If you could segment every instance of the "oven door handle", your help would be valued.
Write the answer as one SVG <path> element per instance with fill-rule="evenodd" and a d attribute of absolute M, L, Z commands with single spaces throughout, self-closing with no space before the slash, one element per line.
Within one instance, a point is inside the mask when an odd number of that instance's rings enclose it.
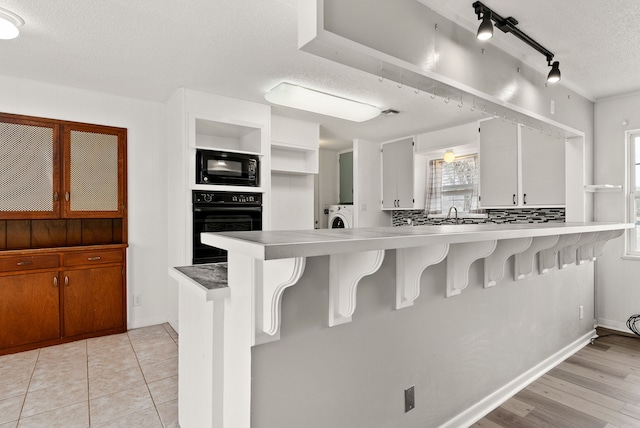
<path fill-rule="evenodd" d="M 245 207 L 247 206 L 237 207 L 226 206 L 224 207 L 194 207 L 193 210 L 195 212 L 226 212 L 230 211 L 241 212 L 261 212 L 263 207 Z"/>

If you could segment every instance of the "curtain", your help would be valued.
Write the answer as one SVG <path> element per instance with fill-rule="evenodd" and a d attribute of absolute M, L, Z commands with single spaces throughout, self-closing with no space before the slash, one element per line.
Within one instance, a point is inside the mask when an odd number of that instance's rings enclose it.
<path fill-rule="evenodd" d="M 438 214 L 442 212 L 442 160 L 432 160 L 428 162 L 427 174 L 426 191 L 425 210 L 425 214 Z"/>

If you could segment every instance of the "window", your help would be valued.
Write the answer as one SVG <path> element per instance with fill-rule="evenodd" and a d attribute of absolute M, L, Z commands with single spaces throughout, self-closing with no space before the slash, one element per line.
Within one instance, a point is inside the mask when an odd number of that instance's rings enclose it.
<path fill-rule="evenodd" d="M 627 245 L 627 254 L 635 256 L 640 256 L 640 131 L 629 134 L 629 157 L 630 161 L 629 174 L 629 222 L 635 223 L 635 228 L 631 229 L 628 234 Z"/>
<path fill-rule="evenodd" d="M 428 214 L 440 214 L 454 205 L 459 213 L 478 212 L 478 158 L 476 154 L 456 158 L 453 162 L 448 163 L 441 159 L 436 159 L 429 162 L 425 208 Z"/>

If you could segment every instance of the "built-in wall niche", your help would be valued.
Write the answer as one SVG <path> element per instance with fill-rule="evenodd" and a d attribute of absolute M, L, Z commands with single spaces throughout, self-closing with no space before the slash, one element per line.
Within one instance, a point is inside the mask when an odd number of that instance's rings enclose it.
<path fill-rule="evenodd" d="M 0 221 L 0 250 L 15 250 L 98 245 L 123 244 L 123 220 L 119 218 L 111 219 L 84 219 L 59 219 L 5 220 Z"/>
<path fill-rule="evenodd" d="M 262 129 L 258 127 L 254 127 L 237 124 L 214 121 L 196 117 L 194 120 L 195 125 L 194 146 L 198 148 L 244 153 L 258 154 L 262 154 L 261 135 Z"/>
<path fill-rule="evenodd" d="M 317 174 L 319 161 L 318 156 L 318 147 L 306 147 L 272 141 L 271 146 L 271 168 L 272 172 L 276 172 L 292 174 Z"/>

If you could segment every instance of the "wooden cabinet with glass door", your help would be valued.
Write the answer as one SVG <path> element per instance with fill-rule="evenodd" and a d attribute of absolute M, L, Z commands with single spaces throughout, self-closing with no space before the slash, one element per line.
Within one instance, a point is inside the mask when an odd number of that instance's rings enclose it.
<path fill-rule="evenodd" d="M 127 230 L 126 129 L 97 125 L 0 113 L 0 167 L 3 172 L 0 182 L 0 313 L 3 330 L 0 334 L 0 354 L 81 338 L 126 331 L 126 290 L 125 251 L 127 244 Z M 44 310 L 28 299 L 38 293 L 47 294 L 40 300 L 49 304 Z M 26 258 L 21 265 L 13 266 L 13 255 Z M 55 280 L 55 306 L 52 291 L 43 286 Z M 30 326 L 36 320 L 41 329 Z M 45 274 L 53 277 L 45 280 Z M 57 330 L 50 328 L 55 323 Z"/>

